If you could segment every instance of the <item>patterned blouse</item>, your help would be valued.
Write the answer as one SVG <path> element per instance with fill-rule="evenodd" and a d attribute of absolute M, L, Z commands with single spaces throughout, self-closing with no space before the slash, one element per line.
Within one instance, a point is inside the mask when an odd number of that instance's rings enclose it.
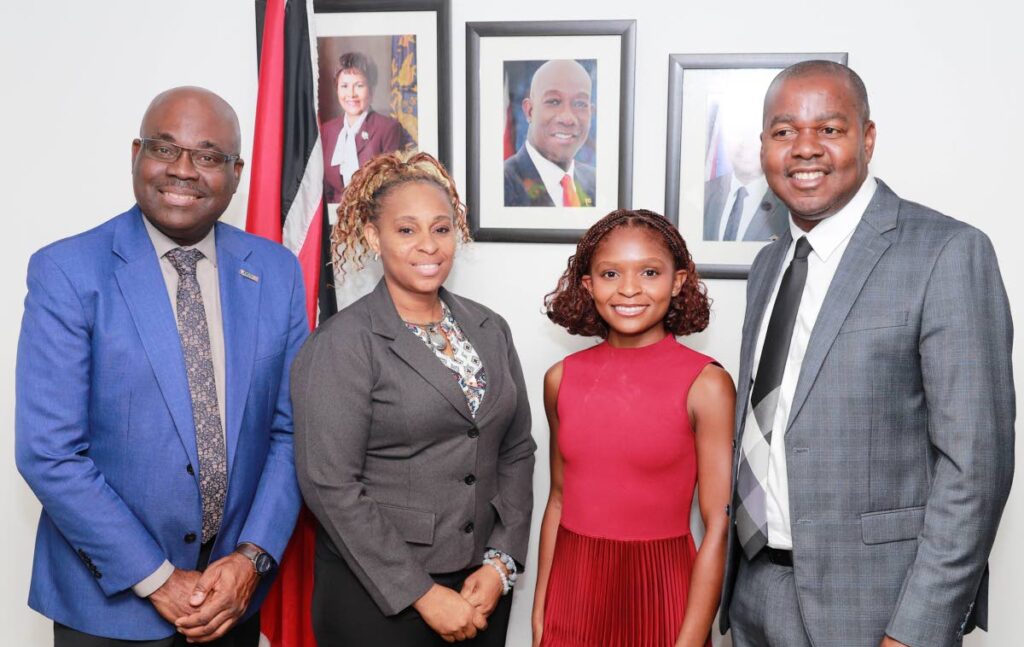
<path fill-rule="evenodd" d="M 455 320 L 446 304 L 442 301 L 442 319 L 435 327 L 446 336 L 452 350 L 452 357 L 448 357 L 443 350 L 436 350 L 430 342 L 426 326 L 419 326 L 405 322 L 406 327 L 423 341 L 426 345 L 445 366 L 453 372 L 466 398 L 470 413 L 475 418 L 486 391 L 487 378 L 485 369 L 476 351 Z"/>

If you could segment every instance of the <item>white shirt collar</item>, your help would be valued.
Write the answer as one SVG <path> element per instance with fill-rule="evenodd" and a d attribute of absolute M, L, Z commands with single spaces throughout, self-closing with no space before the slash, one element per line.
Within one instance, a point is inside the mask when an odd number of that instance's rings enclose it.
<path fill-rule="evenodd" d="M 350 125 L 347 118 L 347 114 L 342 116 L 342 121 L 343 125 L 342 132 L 347 132 L 358 133 L 367 117 L 370 110 L 366 110 L 359 116 L 354 124 Z"/>
<path fill-rule="evenodd" d="M 729 195 L 734 196 L 740 187 L 745 187 L 747 191 L 747 197 L 753 196 L 753 199 L 758 200 L 767 193 L 768 187 L 766 179 L 763 174 L 756 179 L 746 184 L 742 184 L 736 175 L 732 173 L 729 190 Z"/>
<path fill-rule="evenodd" d="M 829 257 L 840 247 L 841 243 L 850 237 L 860 222 L 877 188 L 877 183 L 873 176 L 869 173 L 853 198 L 836 213 L 819 222 L 810 232 L 805 232 L 797 226 L 791 216 L 789 221 L 790 231 L 794 241 L 805 235 L 813 248 L 813 252 L 821 261 L 828 261 Z"/>
<path fill-rule="evenodd" d="M 564 170 L 559 166 L 546 158 L 540 153 L 527 141 L 525 145 L 527 151 L 541 178 L 549 192 L 553 194 L 556 193 L 560 196 L 562 191 L 561 180 L 568 173 L 574 180 L 574 160 L 570 162 L 569 170 Z M 561 206 L 561 197 L 555 202 L 556 206 Z"/>

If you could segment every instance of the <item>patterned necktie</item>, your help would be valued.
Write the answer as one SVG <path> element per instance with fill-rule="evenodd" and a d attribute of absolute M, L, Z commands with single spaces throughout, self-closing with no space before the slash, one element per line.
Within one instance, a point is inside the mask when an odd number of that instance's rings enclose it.
<path fill-rule="evenodd" d="M 742 216 L 744 200 L 747 194 L 746 188 L 741 186 L 736 193 L 736 197 L 728 218 L 724 235 L 722 240 L 729 241 L 736 241 L 740 222 Z"/>
<path fill-rule="evenodd" d="M 567 207 L 577 207 L 581 206 L 578 194 L 577 194 L 574 181 L 571 175 L 567 173 L 563 177 L 560 182 L 562 188 L 563 202 L 562 206 Z"/>
<path fill-rule="evenodd" d="M 751 403 L 756 425 L 747 424 L 742 439 L 742 450 L 736 478 L 736 522 L 738 537 L 745 553 L 751 559 L 767 544 L 766 485 L 773 424 L 791 340 L 807 274 L 807 259 L 812 247 L 805 236 L 797 240 L 794 256 L 782 279 L 769 322 L 755 379 L 751 393 Z"/>
<path fill-rule="evenodd" d="M 177 291 L 177 324 L 183 350 L 191 399 L 199 463 L 199 479 L 203 511 L 202 540 L 205 544 L 219 532 L 223 513 L 227 487 L 227 467 L 224 435 L 220 416 L 207 320 L 202 297 L 196 275 L 196 264 L 204 255 L 198 250 L 178 247 L 165 254 L 180 276 Z"/>

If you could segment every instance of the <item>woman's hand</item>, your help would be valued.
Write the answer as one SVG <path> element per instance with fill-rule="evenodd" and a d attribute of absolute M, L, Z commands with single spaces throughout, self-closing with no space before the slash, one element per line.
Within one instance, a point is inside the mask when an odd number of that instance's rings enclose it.
<path fill-rule="evenodd" d="M 490 565 L 484 564 L 468 577 L 465 581 L 461 591 L 461 596 L 477 609 L 486 619 L 495 609 L 503 591 L 503 585 L 499 574 Z M 504 566 L 499 563 L 499 568 L 505 571 Z"/>
<path fill-rule="evenodd" d="M 474 638 L 479 630 L 487 629 L 486 617 L 454 590 L 435 584 L 412 605 L 429 626 L 448 643 Z"/>

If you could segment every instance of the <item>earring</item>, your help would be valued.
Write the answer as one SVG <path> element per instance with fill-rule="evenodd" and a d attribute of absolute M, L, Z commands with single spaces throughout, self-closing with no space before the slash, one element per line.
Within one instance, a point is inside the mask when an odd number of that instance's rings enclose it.
<path fill-rule="evenodd" d="M 374 261 L 378 261 L 380 258 L 380 257 L 379 253 L 375 252 L 373 256 Z"/>

